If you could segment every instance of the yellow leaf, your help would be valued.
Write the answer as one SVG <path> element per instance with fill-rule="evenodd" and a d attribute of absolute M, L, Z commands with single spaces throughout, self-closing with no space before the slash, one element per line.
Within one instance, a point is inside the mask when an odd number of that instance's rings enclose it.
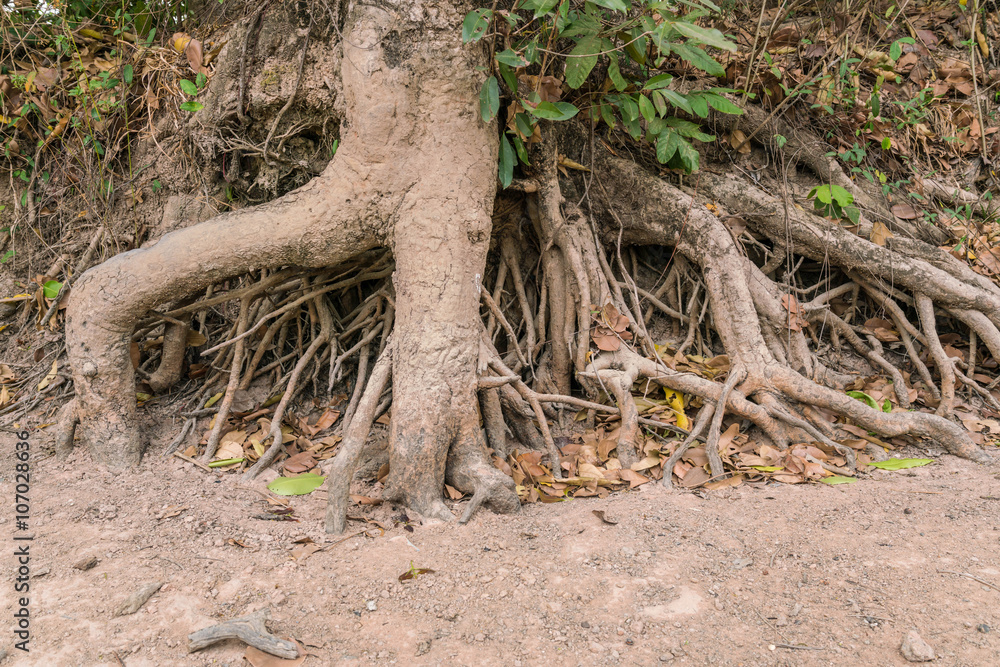
<path fill-rule="evenodd" d="M 676 413 L 676 423 L 679 428 L 688 429 L 690 424 L 690 420 L 686 416 L 684 412 L 684 394 L 667 388 L 664 391 L 668 406 Z"/>
<path fill-rule="evenodd" d="M 169 41 L 175 50 L 179 53 L 184 53 L 187 46 L 191 40 L 191 36 L 185 33 L 175 33 Z"/>
<path fill-rule="evenodd" d="M 589 168 L 574 161 L 564 156 L 559 156 L 559 164 L 560 166 L 580 171 L 590 172 Z"/>
<path fill-rule="evenodd" d="M 4 406 L 8 403 L 10 399 L 8 391 L 6 386 L 2 386 L 0 389 L 0 407 Z"/>
<path fill-rule="evenodd" d="M 223 393 L 219 392 L 213 396 L 205 403 L 204 408 L 210 408 L 223 397 Z"/>
<path fill-rule="evenodd" d="M 250 438 L 250 442 L 254 450 L 258 457 L 263 456 L 265 452 L 265 448 L 258 439 L 254 438 Z"/>
<path fill-rule="evenodd" d="M 55 378 L 57 374 L 58 364 L 58 360 L 54 360 L 51 368 L 47 375 L 38 383 L 37 389 L 40 391 L 46 388 Z"/>
<path fill-rule="evenodd" d="M 103 34 L 94 30 L 85 28 L 79 30 L 79 34 L 85 37 L 98 40 L 103 40 L 104 36 Z"/>

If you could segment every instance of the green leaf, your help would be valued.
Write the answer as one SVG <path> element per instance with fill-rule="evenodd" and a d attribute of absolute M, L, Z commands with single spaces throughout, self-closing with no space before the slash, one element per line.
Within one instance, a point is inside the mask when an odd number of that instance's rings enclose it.
<path fill-rule="evenodd" d="M 560 32 L 560 38 L 566 38 L 577 37 L 585 35 L 597 35 L 601 29 L 601 24 L 597 18 L 589 14 L 578 14 L 577 18 L 565 29 Z"/>
<path fill-rule="evenodd" d="M 780 134 L 774 134 L 774 138 L 776 145 L 779 149 L 783 148 L 787 142 L 787 138 Z"/>
<path fill-rule="evenodd" d="M 695 111 L 693 107 L 688 101 L 688 97 L 673 90 L 662 90 L 657 92 L 674 106 L 689 113 L 694 115 Z M 707 117 L 707 107 L 705 110 L 705 114 Z"/>
<path fill-rule="evenodd" d="M 180 105 L 180 109 L 185 111 L 192 112 L 196 112 L 204 108 L 204 105 L 194 101 L 190 101 L 184 103 Z"/>
<path fill-rule="evenodd" d="M 480 93 L 480 110 L 482 118 L 486 122 L 492 121 L 496 116 L 500 108 L 499 91 L 498 81 L 495 76 L 490 76 L 483 84 Z"/>
<path fill-rule="evenodd" d="M 644 95 L 640 94 L 638 97 L 638 106 L 643 117 L 648 122 L 653 121 L 651 120 L 657 116 L 656 111 L 651 101 Z"/>
<path fill-rule="evenodd" d="M 524 55 L 525 59 L 530 63 L 535 64 L 537 57 L 537 53 L 538 47 L 537 40 L 533 40 L 527 44 L 525 48 Z"/>
<path fill-rule="evenodd" d="M 529 64 L 522 56 L 510 49 L 507 49 L 495 55 L 495 58 L 498 62 L 513 68 L 525 67 Z"/>
<path fill-rule="evenodd" d="M 549 13 L 558 4 L 559 0 L 526 0 L 523 5 L 524 7 L 528 8 L 535 7 L 534 17 L 536 19 Z"/>
<path fill-rule="evenodd" d="M 713 76 L 720 77 L 725 76 L 725 69 L 715 59 L 710 56 L 703 50 L 697 47 L 684 44 L 671 44 L 670 49 L 684 59 L 688 61 L 695 67 Z"/>
<path fill-rule="evenodd" d="M 627 88 L 628 83 L 621 74 L 619 61 L 617 52 L 609 53 L 609 63 L 608 74 L 617 91 L 621 92 Z"/>
<path fill-rule="evenodd" d="M 880 469 L 892 471 L 924 466 L 933 462 L 933 459 L 925 459 L 921 458 L 907 459 L 892 458 L 885 461 L 868 463 L 868 465 Z"/>
<path fill-rule="evenodd" d="M 479 41 L 485 35 L 494 11 L 488 9 L 480 8 L 469 13 L 464 19 L 462 32 L 463 42 L 466 43 Z"/>
<path fill-rule="evenodd" d="M 687 96 L 687 100 L 695 115 L 701 118 L 707 118 L 709 109 L 708 104 L 704 96 L 700 94 L 690 93 Z"/>
<path fill-rule="evenodd" d="M 873 397 L 862 391 L 847 391 L 846 394 L 852 398 L 859 400 L 863 402 L 873 409 L 880 410 L 880 408 Z M 824 200 L 817 194 L 817 198 L 821 201 Z M 829 201 L 823 202 L 829 204 Z"/>
<path fill-rule="evenodd" d="M 662 90 L 656 90 L 651 93 L 653 103 L 659 116 L 665 116 L 668 111 L 668 107 L 667 102 Z"/>
<path fill-rule="evenodd" d="M 708 104 L 719 112 L 734 115 L 741 115 L 745 112 L 741 108 L 723 96 L 707 91 L 704 95 Z"/>
<path fill-rule="evenodd" d="M 851 477 L 842 476 L 838 476 L 834 475 L 820 479 L 819 481 L 823 483 L 832 485 L 847 484 L 853 483 L 857 482 L 857 478 Z"/>
<path fill-rule="evenodd" d="M 815 197 L 818 201 L 828 205 L 834 202 L 841 207 L 846 207 L 853 203 L 854 199 L 852 195 L 845 189 L 837 185 L 830 184 L 814 187 L 809 194 L 809 198 Z M 873 405 L 872 407 L 878 408 Z"/>
<path fill-rule="evenodd" d="M 525 107 L 531 114 L 539 118 L 560 121 L 568 120 L 577 114 L 579 110 L 571 104 L 564 102 L 558 102 L 554 103 L 548 102 L 541 102 L 535 108 Z"/>
<path fill-rule="evenodd" d="M 634 122 L 639 118 L 640 114 L 638 106 L 631 97 L 626 96 L 621 99 L 621 109 L 623 120 L 627 122 Z"/>
<path fill-rule="evenodd" d="M 504 189 L 510 185 L 513 179 L 513 171 L 515 155 L 514 151 L 505 133 L 501 138 L 499 162 L 499 178 Z"/>
<path fill-rule="evenodd" d="M 604 121 L 610 128 L 614 128 L 616 123 L 613 112 L 612 107 L 608 104 L 600 104 L 600 111 L 601 117 Z"/>
<path fill-rule="evenodd" d="M 206 86 L 207 82 L 207 76 L 203 73 L 199 72 L 196 76 L 195 83 L 198 89 L 202 89 Z"/>
<path fill-rule="evenodd" d="M 848 206 L 843 208 L 843 213 L 854 225 L 858 225 L 860 220 L 860 212 L 859 208 L 852 206 Z"/>
<path fill-rule="evenodd" d="M 198 94 L 198 89 L 194 82 L 186 79 L 181 79 L 179 83 L 180 87 L 185 94 L 193 96 Z"/>
<path fill-rule="evenodd" d="M 524 142 L 518 136 L 512 136 L 514 145 L 518 159 L 524 164 L 530 166 L 530 163 Z"/>
<path fill-rule="evenodd" d="M 891 140 L 888 136 L 882 139 L 881 145 L 883 150 L 887 150 L 891 149 Z"/>
<path fill-rule="evenodd" d="M 322 485 L 326 478 L 316 473 L 310 472 L 294 477 L 278 477 L 266 486 L 271 491 L 278 495 L 305 495 L 310 493 Z"/>
<path fill-rule="evenodd" d="M 589 0 L 596 5 L 615 11 L 626 12 L 628 8 L 623 0 Z"/>
<path fill-rule="evenodd" d="M 245 460 L 244 456 L 239 458 L 234 458 L 210 462 L 208 465 L 209 468 L 214 468 L 223 467 L 236 464 L 241 462 Z"/>
<path fill-rule="evenodd" d="M 671 129 L 659 135 L 656 140 L 656 150 L 657 160 L 662 164 L 666 164 L 673 156 L 676 152 L 680 141 L 680 137 L 675 130 Z"/>
<path fill-rule="evenodd" d="M 123 79 L 126 85 L 131 85 L 133 78 L 133 70 L 132 65 L 126 64 L 123 69 Z"/>
<path fill-rule="evenodd" d="M 11 249 L 12 250 L 7 250 L 3 257 L 0 260 L 0 264 L 4 264 L 16 255 L 15 251 Z"/>
<path fill-rule="evenodd" d="M 53 280 L 43 283 L 43 293 L 46 299 L 55 299 L 63 285 L 63 283 Z"/>
<path fill-rule="evenodd" d="M 673 29 L 679 33 L 701 43 L 731 52 L 736 52 L 738 46 L 729 40 L 717 29 L 708 29 L 683 21 L 679 21 L 672 24 Z"/>
<path fill-rule="evenodd" d="M 601 51 L 601 40 L 593 36 L 588 36 L 581 39 L 570 53 L 566 60 L 565 73 L 567 85 L 573 89 L 580 88 L 596 64 L 598 59 L 597 53 Z"/>
<path fill-rule="evenodd" d="M 890 59 L 894 61 L 898 60 L 902 54 L 902 47 L 899 41 L 894 41 L 891 45 L 889 55 Z"/>
<path fill-rule="evenodd" d="M 501 75 L 511 92 L 516 94 L 518 90 L 518 83 L 516 74 L 512 68 L 502 63 L 498 63 L 498 68 Z"/>
<path fill-rule="evenodd" d="M 644 86 L 642 90 L 652 90 L 664 88 L 672 82 L 673 76 L 669 74 L 660 74 L 649 79 Z"/>
<path fill-rule="evenodd" d="M 534 132 L 534 125 L 531 118 L 526 113 L 517 113 L 515 116 L 515 124 L 518 130 L 526 137 L 531 137 Z"/>
<path fill-rule="evenodd" d="M 677 154 L 680 158 L 684 168 L 688 173 L 692 173 L 698 170 L 700 157 L 699 153 L 693 148 L 689 142 L 682 138 L 679 141 Z"/>

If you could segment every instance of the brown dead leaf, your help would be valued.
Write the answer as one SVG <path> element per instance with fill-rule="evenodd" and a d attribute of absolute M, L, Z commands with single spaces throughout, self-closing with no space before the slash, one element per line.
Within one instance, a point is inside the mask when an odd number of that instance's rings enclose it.
<path fill-rule="evenodd" d="M 320 545 L 313 543 L 308 543 L 292 549 L 291 554 L 292 559 L 300 562 L 305 560 L 314 553 L 322 549 Z"/>
<path fill-rule="evenodd" d="M 189 508 L 185 506 L 175 505 L 171 505 L 164 509 L 156 518 L 161 520 L 178 516 L 183 512 Z"/>
<path fill-rule="evenodd" d="M 620 470 L 619 474 L 622 480 L 629 482 L 629 488 L 635 488 L 650 481 L 650 478 L 644 476 L 628 468 L 624 468 Z"/>
<path fill-rule="evenodd" d="M 741 485 L 744 480 L 743 474 L 736 474 L 726 478 L 705 483 L 705 488 L 712 490 L 717 490 L 734 487 Z"/>
<path fill-rule="evenodd" d="M 611 525 L 617 525 L 619 521 L 607 517 L 604 510 L 592 510 L 593 514 L 599 518 L 603 523 Z"/>
<path fill-rule="evenodd" d="M 703 466 L 697 466 L 690 469 L 684 476 L 681 481 L 681 485 L 685 488 L 693 488 L 705 483 L 710 479 L 709 473 L 705 470 Z"/>
<path fill-rule="evenodd" d="M 747 140 L 746 135 L 741 130 L 737 129 L 726 137 L 728 142 L 732 148 L 741 154 L 748 154 L 751 152 L 751 148 L 750 144 Z"/>
<path fill-rule="evenodd" d="M 885 246 L 886 240 L 895 237 L 885 224 L 879 221 L 875 221 L 873 224 L 870 239 L 874 244 L 881 246 Z"/>
<path fill-rule="evenodd" d="M 8 383 L 13 381 L 17 378 L 14 372 L 7 364 L 3 363 L 0 366 L 0 383 Z"/>
<path fill-rule="evenodd" d="M 201 333 L 193 329 L 188 329 L 186 340 L 186 347 L 198 347 L 205 344 L 208 338 Z"/>
<path fill-rule="evenodd" d="M 791 294 L 784 294 L 781 301 L 782 306 L 788 313 L 787 328 L 793 331 L 799 331 L 808 326 L 808 321 L 803 317 L 800 306 L 795 296 Z"/>
<path fill-rule="evenodd" d="M 445 484 L 445 491 L 448 497 L 452 500 L 458 500 L 466 495 L 462 492 L 447 484 Z"/>
<path fill-rule="evenodd" d="M 298 474 L 309 471 L 317 465 L 317 461 L 313 458 L 310 452 L 301 452 L 291 457 L 284 462 L 282 466 L 284 471 L 288 473 Z"/>
<path fill-rule="evenodd" d="M 919 217 L 919 213 L 911 205 L 904 203 L 899 203 L 892 206 L 892 212 L 895 217 L 905 220 L 911 220 Z"/>

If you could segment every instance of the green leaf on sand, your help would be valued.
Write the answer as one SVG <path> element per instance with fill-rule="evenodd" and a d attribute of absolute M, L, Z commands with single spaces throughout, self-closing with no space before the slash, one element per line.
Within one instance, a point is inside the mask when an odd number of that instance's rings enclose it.
<path fill-rule="evenodd" d="M 279 477 L 266 486 L 267 488 L 276 494 L 281 495 L 304 495 L 310 493 L 322 485 L 326 477 L 310 472 L 294 477 Z"/>
<path fill-rule="evenodd" d="M 820 482 L 831 485 L 848 484 L 857 482 L 857 479 L 853 477 L 839 476 L 834 475 L 829 477 L 823 478 L 819 480 Z"/>
<path fill-rule="evenodd" d="M 921 458 L 907 459 L 892 458 L 887 460 L 878 462 L 872 462 L 867 465 L 880 469 L 893 471 L 924 466 L 933 462 L 933 459 L 925 459 Z"/>

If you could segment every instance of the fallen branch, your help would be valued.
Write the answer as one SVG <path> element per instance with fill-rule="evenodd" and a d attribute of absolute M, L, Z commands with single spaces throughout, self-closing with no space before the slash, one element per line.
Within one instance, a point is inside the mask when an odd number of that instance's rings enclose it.
<path fill-rule="evenodd" d="M 269 654 L 285 659 L 293 659 L 299 657 L 298 646 L 293 642 L 276 637 L 267 630 L 265 622 L 271 617 L 269 611 L 265 609 L 255 613 L 220 623 L 189 634 L 189 652 L 193 653 L 219 642 L 229 639 L 238 639 L 250 646 Z"/>

